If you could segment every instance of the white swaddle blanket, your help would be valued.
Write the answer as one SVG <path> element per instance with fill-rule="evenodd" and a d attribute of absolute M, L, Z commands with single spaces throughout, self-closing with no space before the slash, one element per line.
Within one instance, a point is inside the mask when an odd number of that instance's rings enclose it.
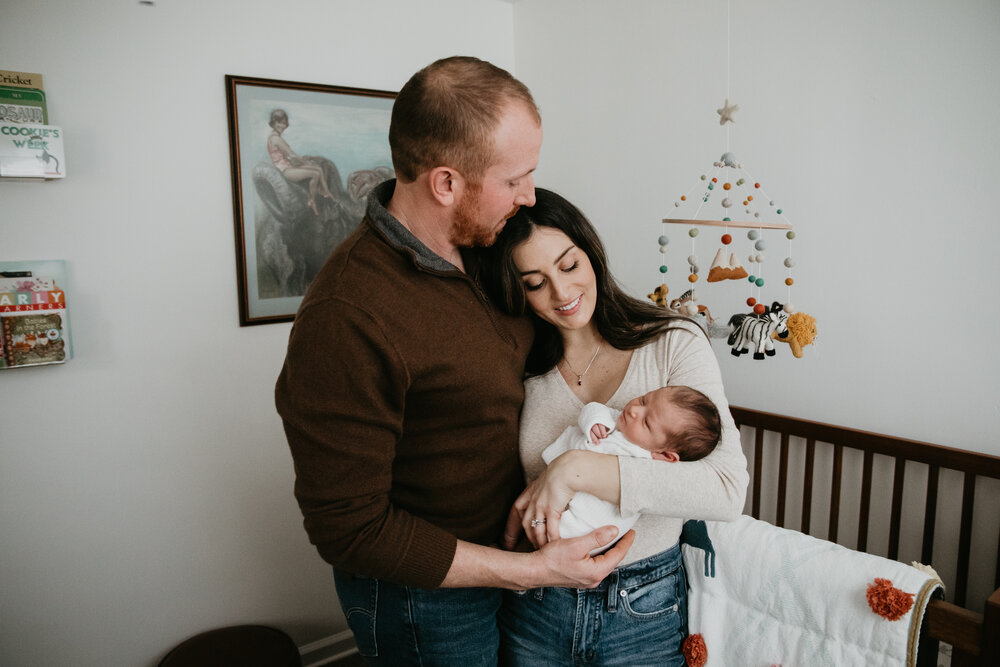
<path fill-rule="evenodd" d="M 652 453 L 630 442 L 619 432 L 615 430 L 618 417 L 622 411 L 612 409 L 600 403 L 590 402 L 582 409 L 576 426 L 567 427 L 557 439 L 542 452 L 542 458 L 547 465 L 559 456 L 569 450 L 584 450 L 618 456 L 630 456 L 649 459 Z M 611 548 L 637 521 L 640 515 L 629 513 L 622 515 L 618 506 L 585 492 L 579 492 L 573 496 L 566 511 L 561 514 L 559 534 L 561 538 L 581 537 L 605 525 L 614 525 L 618 530 L 617 536 L 609 543 L 591 551 L 589 555 L 596 555 Z M 596 424 L 602 424 L 609 429 L 608 435 L 597 444 L 590 443 L 590 430 Z"/>
<path fill-rule="evenodd" d="M 745 515 L 733 522 L 687 522 L 682 552 L 689 585 L 689 635 L 702 634 L 709 656 L 705 667 L 781 667 L 915 666 L 918 636 L 924 610 L 932 593 L 943 585 L 935 575 L 899 562 L 853 550 L 791 530 L 783 529 Z M 914 595 L 913 607 L 897 621 L 890 621 L 872 611 L 865 594 L 876 578 L 891 580 L 893 587 Z"/>

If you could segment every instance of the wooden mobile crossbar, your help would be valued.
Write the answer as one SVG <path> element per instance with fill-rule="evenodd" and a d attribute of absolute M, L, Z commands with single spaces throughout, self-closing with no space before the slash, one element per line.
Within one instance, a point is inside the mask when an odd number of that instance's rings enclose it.
<path fill-rule="evenodd" d="M 676 219 L 664 218 L 661 222 L 672 224 L 703 225 L 729 227 L 753 229 L 777 229 L 790 230 L 794 227 L 789 224 L 730 221 L 708 220 L 680 219 Z"/>

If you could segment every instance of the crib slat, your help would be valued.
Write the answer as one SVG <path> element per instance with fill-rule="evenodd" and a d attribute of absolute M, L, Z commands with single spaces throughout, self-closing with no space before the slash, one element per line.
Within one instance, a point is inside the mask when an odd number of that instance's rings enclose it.
<path fill-rule="evenodd" d="M 930 565 L 933 561 L 933 550 L 937 504 L 938 486 L 939 466 L 933 464 L 929 466 L 928 474 L 924 524 L 923 531 L 923 543 L 921 555 L 922 563 Z"/>
<path fill-rule="evenodd" d="M 807 439 L 803 486 L 802 515 L 801 532 L 805 534 L 809 534 L 811 515 L 812 488 L 815 446 L 815 440 L 811 438 Z"/>
<path fill-rule="evenodd" d="M 874 453 L 867 449 L 864 454 L 864 461 L 862 481 L 862 488 L 861 503 L 859 511 L 859 526 L 858 533 L 857 550 L 863 552 L 867 552 L 867 540 L 870 511 L 871 490 L 873 462 Z"/>
<path fill-rule="evenodd" d="M 840 491 L 841 484 L 843 449 L 840 444 L 834 444 L 834 456 L 832 477 L 830 507 L 829 530 L 827 539 L 833 542 L 837 542 L 838 527 L 839 521 Z"/>
<path fill-rule="evenodd" d="M 784 528 L 785 503 L 787 488 L 789 433 L 782 433 L 780 441 L 779 475 L 777 505 L 776 510 L 776 525 Z"/>
<path fill-rule="evenodd" d="M 898 560 L 898 554 L 900 535 L 900 530 L 902 507 L 902 498 L 905 474 L 906 460 L 901 457 L 896 457 L 893 484 L 893 490 L 891 510 L 890 529 L 888 552 L 888 558 L 894 560 Z"/>
<path fill-rule="evenodd" d="M 950 665 L 952 667 L 979 667 L 977 658 L 971 654 L 953 647 Z"/>
<path fill-rule="evenodd" d="M 757 519 L 761 519 L 760 518 L 761 475 L 763 464 L 763 444 L 764 428 L 755 428 L 755 435 L 754 458 L 754 471 L 752 501 L 752 516 Z"/>
<path fill-rule="evenodd" d="M 967 471 L 964 476 L 963 495 L 960 529 L 958 563 L 956 570 L 955 604 L 961 607 L 965 606 L 969 565 L 971 548 L 971 539 L 975 492 L 976 474 Z"/>
<path fill-rule="evenodd" d="M 994 582 L 993 586 L 994 590 L 1000 589 L 1000 532 L 998 532 L 998 541 L 997 556 L 997 560 L 995 568 L 995 575 Z"/>
<path fill-rule="evenodd" d="M 992 630 L 1000 628 L 1000 590 L 995 590 L 993 594 L 988 598 L 984 606 L 984 634 L 982 648 L 982 665 L 1000 665 L 1000 634 Z"/>

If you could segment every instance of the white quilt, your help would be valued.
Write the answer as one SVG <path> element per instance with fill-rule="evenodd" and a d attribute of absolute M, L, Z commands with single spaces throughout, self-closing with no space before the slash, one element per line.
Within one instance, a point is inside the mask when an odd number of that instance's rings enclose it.
<path fill-rule="evenodd" d="M 844 667 L 853 666 L 878 667 L 915 666 L 918 635 L 925 607 L 933 591 L 943 586 L 937 577 L 915 567 L 841 546 L 745 516 L 733 522 L 691 522 L 697 546 L 685 543 L 682 548 L 689 586 L 689 634 L 702 634 L 708 653 L 707 667 Z M 915 595 L 913 607 L 900 619 L 892 622 L 872 612 L 865 594 L 875 578 L 890 579 L 894 587 Z M 712 545 L 709 551 L 703 550 L 705 529 Z"/>

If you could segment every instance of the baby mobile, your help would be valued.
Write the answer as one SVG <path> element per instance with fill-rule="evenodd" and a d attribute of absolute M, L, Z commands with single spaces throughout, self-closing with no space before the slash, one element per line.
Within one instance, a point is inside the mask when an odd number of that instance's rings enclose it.
<path fill-rule="evenodd" d="M 669 268 L 667 258 L 671 242 L 667 233 L 667 224 L 686 224 L 690 247 L 686 269 L 689 288 L 674 300 L 667 300 L 668 286 L 664 281 L 649 295 L 650 299 L 674 313 L 692 317 L 704 327 L 711 337 L 726 337 L 734 357 L 752 351 L 754 360 L 775 355 L 774 341 L 788 343 L 795 358 L 802 358 L 802 347 L 813 343 L 816 336 L 815 318 L 797 311 L 791 300 L 794 262 L 791 243 L 796 236 L 783 211 L 730 150 L 729 124 L 740 107 L 730 103 L 728 93 L 723 107 L 716 110 L 721 125 L 726 127 L 726 148 L 722 154 L 691 188 L 674 202 L 679 217 L 663 219 L 661 234 L 658 240 L 661 257 L 659 270 L 664 280 Z M 748 291 L 746 303 L 750 311 L 732 315 L 725 326 L 714 319 L 706 306 L 699 303 L 695 285 L 702 277 L 701 261 L 697 253 L 696 242 L 702 226 L 721 228 L 720 245 L 705 277 L 707 283 L 731 280 L 744 282 Z M 774 272 L 768 263 L 765 253 L 769 246 L 767 235 L 783 231 L 788 250 L 783 262 L 786 293 L 783 304 L 775 300 L 768 306 L 763 290 L 773 288 Z M 738 253 L 733 234 L 745 230 L 748 254 Z M 742 263 L 740 256 L 745 256 L 747 268 Z M 776 217 L 784 222 L 771 221 Z"/>

